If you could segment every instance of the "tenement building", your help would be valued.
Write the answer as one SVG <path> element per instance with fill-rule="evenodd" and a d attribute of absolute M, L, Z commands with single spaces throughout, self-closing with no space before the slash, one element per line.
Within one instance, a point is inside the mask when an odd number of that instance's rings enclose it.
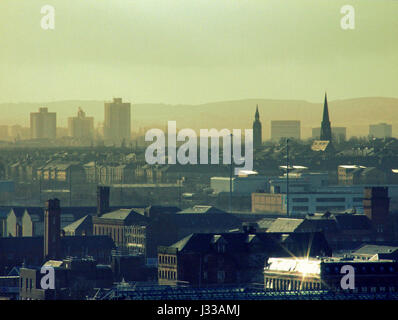
<path fill-rule="evenodd" d="M 160 285 L 181 285 L 202 286 L 232 284 L 262 283 L 264 263 L 268 257 L 289 256 L 304 257 L 327 256 L 331 255 L 331 251 L 322 234 L 318 233 L 284 234 L 250 233 L 198 233 L 190 235 L 170 246 L 158 246 L 158 280 Z"/>

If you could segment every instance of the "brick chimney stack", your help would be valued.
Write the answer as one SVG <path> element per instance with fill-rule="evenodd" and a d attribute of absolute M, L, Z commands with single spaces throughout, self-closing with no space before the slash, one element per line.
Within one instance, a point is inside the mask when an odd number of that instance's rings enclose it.
<path fill-rule="evenodd" d="M 110 187 L 106 186 L 98 186 L 97 189 L 97 216 L 101 216 L 105 213 L 109 212 L 110 194 Z"/>
<path fill-rule="evenodd" d="M 55 260 L 60 258 L 60 238 L 61 234 L 60 219 L 61 210 L 60 205 L 60 201 L 57 199 L 51 199 L 46 202 L 44 222 L 44 256 L 45 260 Z"/>
<path fill-rule="evenodd" d="M 389 211 L 390 199 L 388 196 L 388 187 L 366 187 L 364 190 L 364 196 L 363 203 L 364 213 L 371 221 L 377 233 L 387 234 L 391 231 L 390 228 L 391 226 L 389 216 Z"/>

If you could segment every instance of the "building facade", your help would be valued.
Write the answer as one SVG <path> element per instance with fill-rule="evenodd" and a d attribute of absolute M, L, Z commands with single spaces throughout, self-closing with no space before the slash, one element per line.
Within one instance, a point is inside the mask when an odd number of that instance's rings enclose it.
<path fill-rule="evenodd" d="M 392 137 L 392 125 L 385 123 L 381 123 L 377 124 L 371 125 L 369 127 L 369 136 L 375 138 L 380 138 L 380 139 Z"/>
<path fill-rule="evenodd" d="M 398 274 L 397 276 L 398 265 L 397 261 L 387 260 L 366 261 L 354 259 L 341 259 L 337 258 L 317 259 L 272 258 L 269 258 L 264 269 L 264 286 L 266 291 L 303 291 L 326 290 L 336 292 L 371 293 L 384 292 L 396 292 L 398 289 Z M 346 272 L 341 273 L 343 266 L 349 266 L 353 268 L 355 273 L 354 289 L 344 289 L 341 285 L 341 281 Z"/>
<path fill-rule="evenodd" d="M 122 102 L 122 98 L 114 98 L 112 102 L 105 103 L 105 112 L 104 133 L 104 137 L 105 143 L 111 144 L 115 144 L 119 146 L 130 141 L 131 137 L 131 103 Z"/>
<path fill-rule="evenodd" d="M 68 133 L 70 137 L 77 139 L 91 141 L 94 137 L 94 117 L 87 117 L 84 111 L 79 107 L 79 109 L 76 117 L 72 117 L 68 119 Z"/>
<path fill-rule="evenodd" d="M 292 253 L 296 257 L 321 255 L 328 255 L 332 252 L 321 234 L 315 234 L 287 235 L 259 233 L 255 234 L 245 233 L 224 233 L 220 234 L 208 233 L 192 234 L 168 247 L 162 246 L 158 247 L 158 281 L 160 285 L 202 286 L 258 283 L 263 281 L 262 276 L 264 264 L 267 258 L 280 255 L 289 257 Z M 313 241 L 314 245 L 308 245 Z"/>
<path fill-rule="evenodd" d="M 56 112 L 48 112 L 48 108 L 41 107 L 38 112 L 32 112 L 30 115 L 30 121 L 31 139 L 56 139 Z"/>

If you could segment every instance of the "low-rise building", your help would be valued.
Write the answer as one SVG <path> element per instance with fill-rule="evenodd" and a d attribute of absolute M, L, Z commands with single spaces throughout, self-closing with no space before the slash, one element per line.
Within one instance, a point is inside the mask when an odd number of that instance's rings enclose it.
<path fill-rule="evenodd" d="M 268 257 L 283 256 L 309 257 L 320 255 L 331 255 L 331 251 L 322 234 L 318 233 L 285 234 L 249 233 L 200 233 L 192 234 L 169 246 L 158 246 L 158 280 L 160 285 L 175 285 L 206 286 L 213 285 L 261 283 L 264 263 Z"/>
<path fill-rule="evenodd" d="M 374 167 L 367 167 L 356 165 L 339 165 L 338 170 L 338 183 L 342 185 L 348 185 L 369 184 L 374 185 L 386 183 L 387 179 L 386 174 L 382 171 Z"/>
<path fill-rule="evenodd" d="M 41 280 L 44 275 L 40 272 L 42 267 L 24 267 L 20 269 L 20 300 L 80 300 L 85 299 L 88 294 L 92 295 L 94 288 L 111 288 L 113 284 L 113 275 L 110 265 L 99 265 L 94 259 L 86 258 L 75 258 L 71 257 L 63 260 L 50 260 L 43 264 L 43 267 L 50 267 L 54 269 L 54 288 L 42 288 L 41 284 Z"/>
<path fill-rule="evenodd" d="M 264 269 L 264 284 L 265 290 L 276 291 L 301 291 L 324 290 L 338 292 L 344 291 L 349 292 L 375 293 L 380 292 L 394 292 L 398 290 L 398 262 L 390 260 L 384 260 L 366 261 L 354 259 L 340 258 L 323 258 L 317 259 L 309 258 L 305 259 L 289 258 L 269 258 Z M 342 288 L 341 283 L 342 277 L 345 276 L 347 271 L 341 272 L 343 266 L 349 266 L 353 268 L 354 272 L 354 289 L 350 289 Z"/>

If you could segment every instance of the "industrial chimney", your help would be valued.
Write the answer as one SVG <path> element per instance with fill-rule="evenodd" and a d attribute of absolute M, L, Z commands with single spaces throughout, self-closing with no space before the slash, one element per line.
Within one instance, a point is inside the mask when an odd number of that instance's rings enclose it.
<path fill-rule="evenodd" d="M 98 186 L 97 189 L 97 216 L 101 216 L 105 213 L 109 212 L 110 194 L 110 187 L 108 186 Z"/>
<path fill-rule="evenodd" d="M 60 234 L 61 230 L 60 225 L 60 213 L 61 215 L 60 201 L 57 199 L 51 199 L 46 202 L 44 222 L 44 256 L 45 260 L 50 260 L 48 259 L 56 260 L 60 258 Z"/>
<path fill-rule="evenodd" d="M 388 196 L 388 187 L 366 187 L 364 190 L 364 196 L 363 203 L 364 213 L 369 219 L 372 223 L 377 232 L 383 234 L 387 234 L 391 232 L 391 224 L 389 216 L 389 209 L 390 199 Z"/>

